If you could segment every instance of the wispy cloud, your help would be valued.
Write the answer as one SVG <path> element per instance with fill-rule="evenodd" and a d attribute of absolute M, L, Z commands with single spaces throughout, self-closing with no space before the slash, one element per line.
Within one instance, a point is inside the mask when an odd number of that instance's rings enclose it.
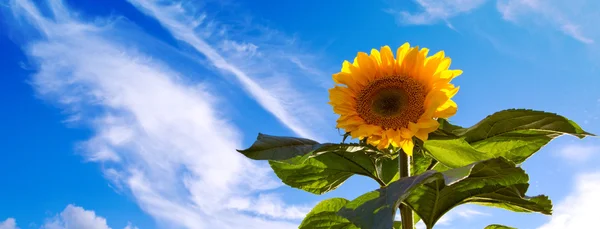
<path fill-rule="evenodd" d="M 473 208 L 473 205 L 462 205 L 455 208 L 448 212 L 439 219 L 436 225 L 436 228 L 447 228 L 451 226 L 453 221 L 460 220 L 471 220 L 478 217 L 490 216 L 489 213 L 482 212 L 477 210 Z M 416 229 L 425 229 L 426 225 L 421 220 L 415 225 Z M 394 219 L 400 221 L 401 219 L 399 212 L 398 211 Z"/>
<path fill-rule="evenodd" d="M 131 223 L 127 223 L 129 224 L 123 229 L 140 229 L 138 227 L 131 224 Z"/>
<path fill-rule="evenodd" d="M 543 1 L 539 0 L 495 0 L 497 9 L 501 14 L 503 19 L 507 21 L 520 24 L 525 21 L 532 22 L 537 26 L 550 26 L 559 31 L 585 44 L 593 44 L 596 39 L 600 38 L 600 32 L 594 22 L 599 20 L 600 18 L 596 12 L 598 7 L 600 7 L 600 2 L 593 0 L 576 0 L 572 1 L 554 0 Z M 407 25 L 426 25 L 443 22 L 453 29 L 453 27 L 448 20 L 459 15 L 467 13 L 482 6 L 488 0 L 414 0 L 420 10 L 413 12 L 404 10 L 388 9 L 385 11 L 395 16 L 400 24 Z"/>
<path fill-rule="evenodd" d="M 256 200 L 250 200 L 246 198 L 234 198 L 229 201 L 228 206 L 232 207 L 232 208 L 268 217 L 288 219 L 299 220 L 303 219 L 306 214 L 312 209 L 312 206 L 300 206 L 286 207 L 284 203 L 281 200 L 280 196 L 273 194 L 260 194 Z"/>
<path fill-rule="evenodd" d="M 85 209 L 81 207 L 70 204 L 61 212 L 50 218 L 45 219 L 44 223 L 39 229 L 112 229 L 108 226 L 107 221 L 104 217 L 96 215 L 94 211 Z M 15 219 L 9 218 L 3 222 L 0 222 L 0 229 L 18 229 Z M 139 229 L 138 227 L 134 226 L 129 222 L 123 229 Z"/>
<path fill-rule="evenodd" d="M 574 188 L 569 195 L 555 206 L 553 214 L 548 222 L 537 228 L 540 229 L 553 229 L 576 228 L 593 228 L 597 223 L 597 206 L 600 205 L 600 196 L 597 194 L 600 193 L 600 172 L 580 174 L 576 180 Z"/>
<path fill-rule="evenodd" d="M 128 0 L 138 9 L 155 18 L 177 39 L 188 44 L 200 53 L 204 55 L 213 66 L 224 73 L 233 75 L 242 86 L 257 102 L 291 130 L 302 137 L 315 138 L 323 138 L 314 133 L 312 129 L 322 126 L 324 114 L 331 113 L 329 109 L 315 109 L 315 103 L 322 107 L 326 105 L 325 100 L 311 98 L 311 93 L 301 93 L 300 90 L 305 91 L 310 88 L 303 87 L 300 89 L 292 85 L 310 78 L 310 74 L 314 74 L 316 70 L 307 66 L 296 58 L 280 59 L 291 55 L 282 51 L 288 51 L 295 41 L 291 39 L 283 39 L 283 44 L 273 44 L 272 37 L 281 35 L 277 32 L 263 27 L 253 29 L 253 31 L 261 33 L 258 37 L 269 41 L 261 41 L 265 47 L 246 41 L 236 41 L 236 36 L 240 36 L 244 39 L 251 39 L 246 36 L 226 27 L 219 27 L 220 23 L 196 7 L 183 7 L 191 2 L 183 1 Z M 291 63 L 295 64 L 296 68 L 291 68 Z"/>
<path fill-rule="evenodd" d="M 0 221 L 0 229 L 19 229 L 16 225 L 16 220 L 13 218 L 9 218 L 3 221 Z"/>
<path fill-rule="evenodd" d="M 457 220 L 457 218 L 460 219 L 467 220 L 479 217 L 488 216 L 490 216 L 490 214 L 483 212 L 477 210 L 473 208 L 473 206 L 466 205 L 462 205 L 453 209 L 440 218 L 440 219 L 437 223 L 440 227 L 445 226 L 449 226 L 452 222 Z"/>
<path fill-rule="evenodd" d="M 395 16 L 400 24 L 421 25 L 426 25 L 440 22 L 440 21 L 444 22 L 452 28 L 453 28 L 448 20 L 451 18 L 463 13 L 466 13 L 477 8 L 487 1 L 485 0 L 413 0 L 419 6 L 420 10 L 416 12 L 403 11 L 399 11 L 395 9 L 386 9 L 387 12 Z"/>
<path fill-rule="evenodd" d="M 31 81 L 41 97 L 53 102 L 78 117 L 76 122 L 90 126 L 96 134 L 81 147 L 87 159 L 102 163 L 105 175 L 115 186 L 131 193 L 141 208 L 162 223 L 174 227 L 195 228 L 239 228 L 251 225 L 256 228 L 295 228 L 297 224 L 286 220 L 298 218 L 300 208 L 286 204 L 275 196 L 270 197 L 276 211 L 257 208 L 253 205 L 241 210 L 227 205 L 231 199 L 246 200 L 252 203 L 261 203 L 259 192 L 280 186 L 280 182 L 273 180 L 269 170 L 242 157 L 235 150 L 241 147 L 241 134 L 217 108 L 223 106 L 222 98 L 210 92 L 211 85 L 195 82 L 185 75 L 173 70 L 159 58 L 169 53 L 161 52 L 159 56 L 152 56 L 143 52 L 143 45 L 151 46 L 160 44 L 137 44 L 138 40 L 151 40 L 127 21 L 117 17 L 110 20 L 100 18 L 88 23 L 75 18 L 73 13 L 58 0 L 49 0 L 48 5 L 52 18 L 44 16 L 32 2 L 25 0 L 12 0 L 10 9 L 15 16 L 33 26 L 41 35 L 40 39 L 28 41 L 24 49 L 37 70 Z M 268 104 L 278 107 L 278 102 L 249 79 L 240 76 L 257 93 L 267 99 Z M 243 75 L 215 53 L 211 53 L 207 51 L 216 65 Z M 257 212 L 271 218 L 259 217 L 245 212 Z M 25 32 L 31 28 L 20 28 Z M 196 45 L 204 45 L 200 40 Z"/>
<path fill-rule="evenodd" d="M 600 156 L 600 146 L 591 144 L 574 143 L 568 144 L 563 146 L 556 151 L 556 155 L 560 157 L 564 160 L 574 163 L 580 163 L 589 161 L 592 157 L 596 156 Z"/>
<path fill-rule="evenodd" d="M 516 22 L 533 19 L 539 21 L 548 23 L 553 26 L 558 30 L 569 36 L 581 42 L 588 44 L 594 43 L 594 39 L 585 32 L 596 33 L 600 32 L 595 27 L 587 27 L 588 23 L 584 20 L 594 19 L 600 19 L 600 16 L 597 16 L 594 6 L 600 6 L 592 0 L 563 1 L 559 0 L 542 1 L 536 0 L 498 0 L 497 7 L 505 20 Z M 584 31 L 586 28 L 592 30 Z"/>
<path fill-rule="evenodd" d="M 41 228 L 44 229 L 111 229 L 107 224 L 106 219 L 100 216 L 97 216 L 94 211 L 86 210 L 81 207 L 76 206 L 72 205 L 68 205 L 61 213 L 56 216 L 52 218 L 47 220 Z"/>

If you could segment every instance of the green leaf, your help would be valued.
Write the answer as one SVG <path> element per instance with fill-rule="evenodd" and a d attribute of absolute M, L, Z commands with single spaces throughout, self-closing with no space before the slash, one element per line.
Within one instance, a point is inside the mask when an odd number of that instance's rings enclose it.
<path fill-rule="evenodd" d="M 360 228 L 379 229 L 388 229 L 393 227 L 394 221 L 394 216 L 401 202 L 408 197 L 411 192 L 421 184 L 433 181 L 437 179 L 442 179 L 441 174 L 431 170 L 419 175 L 405 178 L 392 182 L 388 186 L 362 195 L 346 204 L 338 213 L 340 215 L 348 219 Z"/>
<path fill-rule="evenodd" d="M 592 135 L 586 132 L 574 122 L 562 116 L 555 114 L 541 111 L 537 111 L 525 109 L 509 109 L 492 114 L 472 127 L 466 129 L 462 128 L 451 131 L 460 136 L 465 136 L 468 142 L 475 142 L 492 137 L 519 130 L 532 130 L 549 133 L 560 134 L 570 134 L 581 138 Z"/>
<path fill-rule="evenodd" d="M 316 194 L 322 194 L 337 188 L 350 177 L 355 174 L 362 175 L 372 178 L 382 186 L 392 181 L 398 172 L 397 159 L 389 155 L 384 155 L 377 151 L 373 151 L 369 146 L 364 146 L 345 144 L 328 145 L 326 150 L 319 149 L 319 153 L 308 154 L 304 157 L 299 157 L 295 158 L 290 161 L 271 161 L 269 162 L 276 175 L 286 184 L 292 187 L 297 188 Z M 302 160 L 301 163 L 296 160 Z"/>
<path fill-rule="evenodd" d="M 388 152 L 381 152 L 375 146 L 356 144 L 334 144 L 330 143 L 322 144 L 309 139 L 275 136 L 259 134 L 254 144 L 248 149 L 238 151 L 248 157 L 257 160 L 268 160 L 276 175 L 287 185 L 317 194 L 321 194 L 336 188 L 352 175 L 356 174 L 368 176 L 383 186 L 397 178 L 397 161 L 394 156 Z"/>
<path fill-rule="evenodd" d="M 322 201 L 313 208 L 306 216 L 303 220 L 298 229 L 360 229 L 346 219 L 336 214 L 342 207 L 346 205 L 349 201 L 343 198 L 333 198 L 331 199 L 327 199 Z"/>
<path fill-rule="evenodd" d="M 423 149 L 419 147 L 415 147 L 415 149 L 411 158 L 412 161 L 410 169 L 411 169 L 411 173 L 409 174 L 416 175 L 421 174 L 437 163 L 438 162 L 434 160 L 430 157 L 426 156 Z M 398 166 L 397 164 L 396 167 Z"/>
<path fill-rule="evenodd" d="M 503 158 L 495 158 L 440 172 L 429 170 L 419 175 L 401 179 L 391 183 L 387 186 L 365 194 L 349 202 L 339 211 L 340 215 L 348 219 L 358 227 L 376 229 L 393 227 L 393 218 L 401 202 L 405 202 L 419 217 L 415 217 L 415 223 L 420 217 L 429 229 L 447 212 L 460 204 L 473 203 L 504 208 L 524 212 L 538 212 L 550 215 L 552 206 L 548 199 L 544 196 L 540 196 L 531 198 L 524 195 L 527 191 L 529 178 L 526 173 L 512 162 Z"/>
<path fill-rule="evenodd" d="M 567 134 L 581 138 L 593 135 L 586 132 L 574 122 L 562 116 L 547 112 L 522 109 L 509 109 L 492 114 L 470 128 L 463 128 L 449 123 L 443 119 L 439 119 L 440 129 L 430 135 L 430 139 L 424 143 L 424 147 L 433 158 L 447 166 L 453 168 L 464 166 L 477 161 L 498 157 L 503 157 L 516 163 L 520 164 L 556 137 Z"/>
<path fill-rule="evenodd" d="M 313 140 L 301 138 L 287 137 L 273 136 L 259 133 L 257 139 L 250 148 L 243 150 L 237 150 L 249 158 L 257 160 L 285 160 L 304 155 L 325 146 Z"/>
<path fill-rule="evenodd" d="M 552 214 L 552 202 L 547 196 L 543 195 L 529 197 L 525 195 L 529 185 L 527 184 L 518 184 L 495 192 L 477 196 L 471 198 L 471 202 L 487 206 L 502 208 L 516 212 L 539 212 L 545 214 Z"/>
<path fill-rule="evenodd" d="M 510 227 L 502 225 L 496 224 L 491 224 L 493 225 L 489 225 L 484 228 L 485 229 L 518 229 L 516 228 Z"/>
<path fill-rule="evenodd" d="M 426 225 L 430 228 L 447 212 L 451 209 L 461 204 L 468 203 L 479 203 L 499 207 L 503 207 L 499 205 L 514 206 L 520 206 L 534 212 L 540 212 L 548 215 L 546 202 L 539 202 L 529 199 L 520 194 L 525 193 L 527 188 L 528 176 L 521 168 L 516 167 L 514 163 L 502 158 L 496 158 L 475 163 L 463 167 L 452 169 L 442 172 L 444 179 L 422 185 L 416 188 L 405 201 L 421 218 Z"/>
<path fill-rule="evenodd" d="M 436 160 L 442 164 L 451 168 L 456 168 L 465 166 L 475 162 L 492 158 L 494 157 L 490 154 L 478 151 L 472 147 L 469 143 L 465 141 L 461 138 L 457 138 L 451 139 L 430 139 L 424 143 L 424 147 L 429 154 Z"/>

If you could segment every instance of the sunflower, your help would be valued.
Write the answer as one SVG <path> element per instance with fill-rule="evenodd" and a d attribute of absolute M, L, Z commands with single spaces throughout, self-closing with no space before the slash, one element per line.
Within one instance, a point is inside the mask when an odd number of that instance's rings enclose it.
<path fill-rule="evenodd" d="M 336 84 L 330 91 L 330 103 L 335 113 L 341 115 L 337 121 L 337 127 L 349 132 L 352 137 L 362 140 L 381 149 L 387 148 L 391 145 L 397 148 L 401 148 L 407 155 L 412 155 L 414 144 L 413 137 L 426 141 L 430 133 L 436 130 L 439 126 L 436 118 L 447 118 L 455 114 L 457 110 L 457 104 L 450 99 L 457 93 L 459 88 L 450 83 L 452 79 L 461 74 L 462 70 L 449 70 L 451 59 L 445 56 L 443 50 L 428 58 L 428 49 L 410 46 L 408 42 L 397 49 L 396 59 L 388 46 L 381 47 L 380 51 L 373 49 L 370 54 L 359 52 L 353 63 L 344 60 L 341 71 L 333 75 L 333 79 Z"/>

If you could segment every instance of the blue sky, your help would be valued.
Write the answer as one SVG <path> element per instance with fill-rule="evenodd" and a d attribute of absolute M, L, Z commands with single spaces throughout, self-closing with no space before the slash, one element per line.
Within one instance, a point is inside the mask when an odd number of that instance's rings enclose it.
<path fill-rule="evenodd" d="M 339 141 L 339 134 L 334 127 L 336 117 L 327 103 L 327 88 L 332 86 L 331 74 L 339 70 L 343 60 L 352 59 L 356 53 L 385 45 L 396 47 L 405 42 L 446 52 L 453 60 L 453 67 L 465 71 L 455 82 L 461 89 L 456 98 L 460 111 L 450 120 L 461 125 L 471 125 L 487 115 L 505 108 L 529 108 L 559 113 L 577 122 L 589 132 L 600 133 L 600 53 L 600 30 L 594 23 L 600 19 L 600 2 L 592 0 L 517 0 L 315 1 L 224 1 L 84 0 L 2 0 L 0 5 L 0 137 L 3 146 L 0 162 L 0 229 L 31 228 L 59 229 L 154 228 L 296 228 L 305 213 L 321 199 L 338 196 L 352 198 L 377 187 L 376 183 L 355 176 L 333 192 L 317 196 L 286 187 L 275 177 L 266 164 L 247 160 L 234 151 L 251 145 L 258 132 L 306 137 L 326 141 Z M 600 202 L 600 155 L 600 140 L 563 137 L 554 141 L 524 164 L 531 178 L 530 195 L 547 193 L 555 203 L 554 215 L 520 214 L 472 205 L 455 208 L 435 228 L 480 228 L 493 223 L 501 223 L 523 229 L 585 228 L 595 222 L 593 210 Z"/>

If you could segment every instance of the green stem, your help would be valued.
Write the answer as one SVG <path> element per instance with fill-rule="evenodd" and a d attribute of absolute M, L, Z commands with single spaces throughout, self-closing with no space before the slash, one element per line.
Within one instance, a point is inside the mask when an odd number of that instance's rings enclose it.
<path fill-rule="evenodd" d="M 400 210 L 401 219 L 402 225 L 402 229 L 413 229 L 413 215 L 412 211 L 409 207 L 402 203 L 401 203 L 399 208 Z M 399 153 L 399 169 L 400 179 L 411 176 L 410 175 L 410 168 L 409 157 L 401 150 Z"/>

